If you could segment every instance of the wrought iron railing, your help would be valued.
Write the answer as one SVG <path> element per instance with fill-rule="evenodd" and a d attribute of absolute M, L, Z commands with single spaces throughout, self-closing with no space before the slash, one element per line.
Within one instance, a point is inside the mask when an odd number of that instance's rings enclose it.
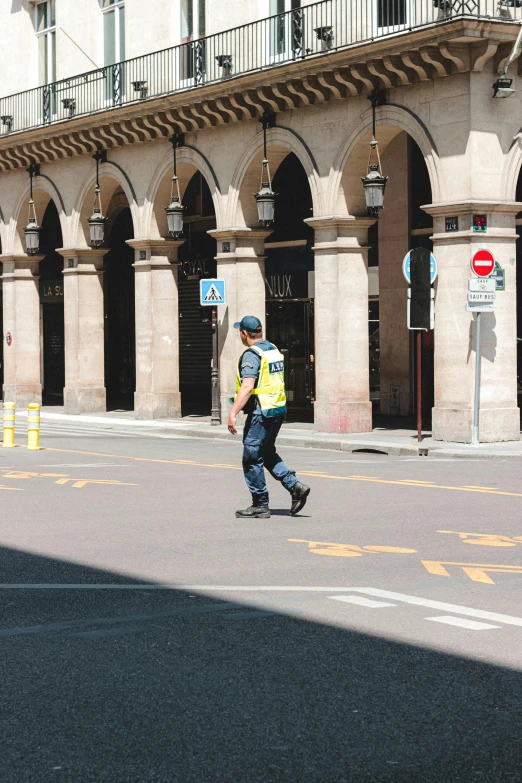
<path fill-rule="evenodd" d="M 512 22 L 522 20 L 522 0 L 323 0 L 284 13 L 150 54 L 128 60 L 0 99 L 0 135 L 18 132 L 113 108 L 226 80 L 239 75 L 271 68 L 370 41 L 393 36 L 429 25 L 440 24 L 462 17 Z"/>

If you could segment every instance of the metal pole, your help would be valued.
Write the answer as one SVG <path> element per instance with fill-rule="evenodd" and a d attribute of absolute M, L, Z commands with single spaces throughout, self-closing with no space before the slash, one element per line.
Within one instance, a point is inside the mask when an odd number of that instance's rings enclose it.
<path fill-rule="evenodd" d="M 211 373 L 212 395 L 211 421 L 211 425 L 215 426 L 221 424 L 219 385 L 218 356 L 218 329 L 217 308 L 215 305 L 212 309 L 212 329 L 213 333 L 212 340 L 212 368 Z"/>
<path fill-rule="evenodd" d="M 476 351 L 475 374 L 474 412 L 473 419 L 473 431 L 472 446 L 479 446 L 479 416 L 480 394 L 480 381 L 481 359 L 481 347 L 480 343 L 481 333 L 481 313 L 477 312 L 476 331 Z"/>
<path fill-rule="evenodd" d="M 422 368 L 421 364 L 422 360 L 422 334 L 420 330 L 417 333 L 417 431 L 418 443 L 422 442 Z"/>

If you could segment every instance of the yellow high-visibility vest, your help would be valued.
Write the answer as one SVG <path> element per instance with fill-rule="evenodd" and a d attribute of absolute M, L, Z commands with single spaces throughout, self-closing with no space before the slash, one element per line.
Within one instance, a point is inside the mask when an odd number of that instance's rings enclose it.
<path fill-rule="evenodd" d="M 253 344 L 248 350 L 255 351 L 261 358 L 260 369 L 256 385 L 251 394 L 257 396 L 263 416 L 269 417 L 286 413 L 286 399 L 284 377 L 284 357 L 275 346 L 265 351 Z M 236 380 L 236 398 L 242 382 L 240 372 L 242 356 L 238 364 Z"/>

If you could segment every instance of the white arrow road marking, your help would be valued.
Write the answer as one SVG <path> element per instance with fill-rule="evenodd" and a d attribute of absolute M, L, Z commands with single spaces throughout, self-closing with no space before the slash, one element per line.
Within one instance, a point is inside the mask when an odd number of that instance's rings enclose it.
<path fill-rule="evenodd" d="M 390 603 L 368 599 L 364 597 L 360 596 L 329 596 L 330 599 L 353 604 L 358 605 L 369 608 L 374 608 L 393 607 L 397 605 L 397 604 Z"/>
<path fill-rule="evenodd" d="M 381 598 L 390 599 L 405 603 L 427 607 L 429 608 L 482 619 L 522 627 L 522 617 L 518 617 L 456 605 L 384 590 L 373 588 L 353 588 L 354 592 L 361 593 Z"/>
<path fill-rule="evenodd" d="M 427 620 L 446 624 L 461 627 L 470 630 L 478 630 L 476 631 L 500 628 L 501 626 L 482 623 L 479 622 L 451 616 L 442 616 L 438 617 L 433 617 L 423 618 Z"/>

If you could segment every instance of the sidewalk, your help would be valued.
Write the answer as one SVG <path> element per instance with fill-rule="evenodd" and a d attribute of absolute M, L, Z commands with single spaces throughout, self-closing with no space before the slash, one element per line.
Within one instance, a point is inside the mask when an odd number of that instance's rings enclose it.
<path fill-rule="evenodd" d="M 409 456 L 427 456 L 431 454 L 447 457 L 494 459 L 522 459 L 522 441 L 482 445 L 475 447 L 465 444 L 435 441 L 429 432 L 423 433 L 423 442 L 418 444 L 416 431 L 408 429 L 375 428 L 372 432 L 355 434 L 333 434 L 316 431 L 313 424 L 289 423 L 283 426 L 277 443 L 283 446 L 322 449 L 345 452 L 372 451 L 390 455 Z M 52 407 L 43 407 L 41 415 L 42 440 L 44 440 L 46 425 L 51 426 L 104 430 L 116 428 L 157 432 L 157 433 L 226 440 L 240 442 L 242 436 L 230 436 L 225 425 L 211 426 L 209 417 L 199 417 L 191 416 L 180 419 L 152 420 L 137 420 L 131 411 L 115 411 L 102 414 L 68 415 L 63 413 L 63 409 Z M 17 411 L 17 423 L 27 417 L 27 411 Z"/>

